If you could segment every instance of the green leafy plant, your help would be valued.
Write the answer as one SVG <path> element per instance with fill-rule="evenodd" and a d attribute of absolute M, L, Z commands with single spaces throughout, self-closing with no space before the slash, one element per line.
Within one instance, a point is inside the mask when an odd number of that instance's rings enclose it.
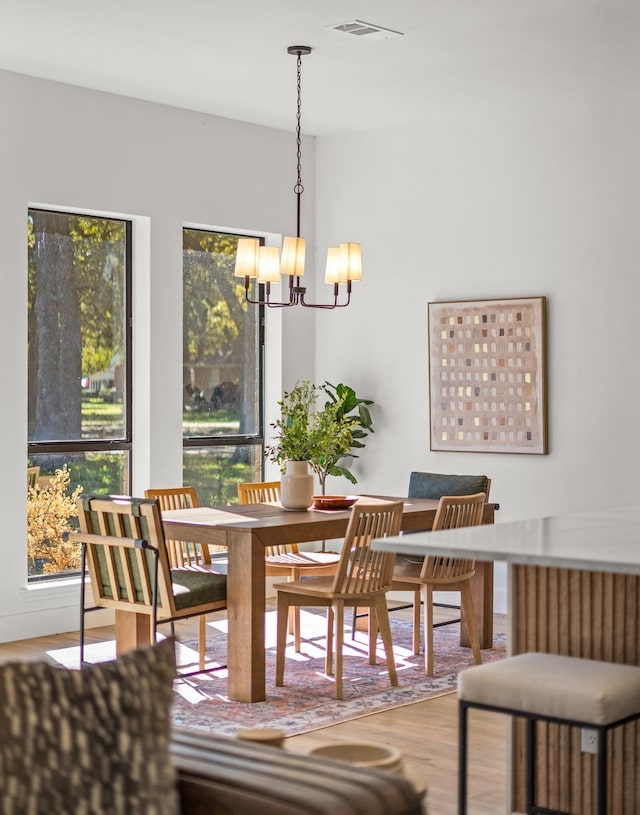
<path fill-rule="evenodd" d="M 335 426 L 339 427 L 348 421 L 350 425 L 350 433 L 351 437 L 349 447 L 340 453 L 332 454 L 329 448 L 325 449 L 325 454 L 319 458 L 315 466 L 311 465 L 319 477 L 323 494 L 327 475 L 344 477 L 353 484 L 357 483 L 357 479 L 348 468 L 340 463 L 344 457 L 358 458 L 358 455 L 352 451 L 366 447 L 364 440 L 369 434 L 374 432 L 372 418 L 368 406 L 373 405 L 373 400 L 358 397 L 354 389 L 342 383 L 334 385 L 326 381 L 322 387 L 328 398 L 325 407 L 325 413 L 333 407 Z"/>
<path fill-rule="evenodd" d="M 266 447 L 265 454 L 285 472 L 287 460 L 306 461 L 318 477 L 321 489 L 324 495 L 327 475 L 342 476 L 354 484 L 358 482 L 351 471 L 340 463 L 346 456 L 357 457 L 353 450 L 364 447 L 363 439 L 373 430 L 372 419 L 367 406 L 373 404 L 372 400 L 359 398 L 353 389 L 343 384 L 335 385 L 325 382 L 321 387 L 304 380 L 284 395 L 279 404 L 281 417 L 271 425 L 276 432 L 273 444 Z M 318 409 L 318 402 L 321 395 L 327 397 L 324 406 Z"/>
<path fill-rule="evenodd" d="M 283 394 L 283 398 L 278 403 L 281 416 L 271 426 L 275 431 L 274 443 L 265 447 L 265 454 L 269 459 L 278 464 L 282 472 L 286 471 L 286 461 L 309 461 L 313 453 L 310 429 L 318 397 L 318 387 L 307 380 L 296 384 L 292 390 Z"/>

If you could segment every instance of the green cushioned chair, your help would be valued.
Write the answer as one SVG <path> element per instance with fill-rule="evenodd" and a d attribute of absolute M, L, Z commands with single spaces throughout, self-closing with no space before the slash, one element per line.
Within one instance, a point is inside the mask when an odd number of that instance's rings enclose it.
<path fill-rule="evenodd" d="M 148 615 L 151 641 L 155 641 L 157 625 L 200 615 L 199 672 L 205 669 L 205 614 L 227 608 L 227 575 L 190 568 L 171 569 L 162 524 L 158 499 L 140 499 L 123 496 L 81 496 L 78 500 L 80 531 L 69 534 L 69 539 L 83 545 L 82 574 L 88 566 L 95 606 Z M 80 662 L 84 663 L 84 624 L 85 604 L 83 580 L 81 595 Z"/>
<path fill-rule="evenodd" d="M 488 502 L 491 480 L 485 475 L 464 475 L 444 474 L 414 471 L 410 473 L 408 497 L 431 499 L 439 500 L 442 496 L 459 496 L 475 494 L 484 492 Z"/>

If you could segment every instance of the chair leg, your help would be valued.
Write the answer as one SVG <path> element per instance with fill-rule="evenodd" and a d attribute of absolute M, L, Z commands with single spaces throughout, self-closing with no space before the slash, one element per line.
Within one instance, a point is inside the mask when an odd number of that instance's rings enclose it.
<path fill-rule="evenodd" d="M 458 723 L 459 727 L 458 750 L 458 815 L 466 815 L 467 791 L 467 734 L 468 710 L 467 705 L 463 702 L 459 702 L 459 718 Z"/>
<path fill-rule="evenodd" d="M 79 658 L 80 662 L 79 666 L 82 670 L 84 663 L 85 637 L 85 601 L 86 587 L 85 583 L 86 577 L 86 545 L 83 541 L 81 549 L 81 573 L 80 596 L 80 614 L 79 647 L 80 651 Z"/>
<path fill-rule="evenodd" d="M 422 587 L 422 599 L 424 607 L 424 628 L 425 650 L 425 671 L 428 676 L 433 676 L 434 672 L 433 637 L 433 591 L 430 585 L 424 584 Z"/>
<path fill-rule="evenodd" d="M 290 625 L 293 629 L 294 641 L 294 648 L 296 653 L 300 653 L 301 649 L 300 613 L 300 606 L 295 606 L 291 609 L 292 613 L 290 616 Z"/>
<path fill-rule="evenodd" d="M 286 648 L 286 641 L 288 626 L 290 599 L 287 594 L 278 592 L 277 599 L 277 629 L 276 652 L 276 671 L 275 682 L 276 686 L 282 686 L 284 682 L 285 652 Z"/>
<path fill-rule="evenodd" d="M 469 581 L 466 581 L 461 587 L 461 603 L 463 608 L 467 623 L 475 664 L 481 664 L 482 660 L 478 633 L 473 604 L 473 600 Z"/>
<path fill-rule="evenodd" d="M 199 666 L 200 670 L 204 670 L 205 664 L 206 642 L 206 615 L 202 614 L 199 617 Z"/>
<path fill-rule="evenodd" d="M 355 639 L 357 619 L 357 607 L 353 607 L 352 621 L 351 626 L 351 640 Z"/>
<path fill-rule="evenodd" d="M 413 653 L 417 656 L 420 652 L 420 633 L 421 611 L 421 595 L 419 587 L 414 593 L 413 606 Z"/>
<path fill-rule="evenodd" d="M 607 789 L 607 732 L 604 728 L 598 729 L 597 742 L 597 815 L 606 815 L 607 809 L 607 800 L 608 796 Z"/>
<path fill-rule="evenodd" d="M 344 635 L 344 603 L 338 599 L 335 604 L 334 612 L 335 620 L 335 697 L 340 701 L 343 697 L 343 657 Z"/>
<path fill-rule="evenodd" d="M 368 623 L 368 647 L 369 665 L 376 665 L 376 650 L 377 638 L 379 627 L 378 617 L 375 608 L 371 607 L 369 608 Z"/>
<path fill-rule="evenodd" d="M 296 653 L 300 653 L 301 649 L 300 618 L 300 607 L 296 605 L 290 607 L 289 618 L 289 633 L 292 633 L 294 637 L 294 648 Z M 296 567 L 293 567 L 287 579 L 289 583 L 298 580 L 300 577 L 300 569 Z"/>
<path fill-rule="evenodd" d="M 535 787 L 536 745 L 536 723 L 535 719 L 531 717 L 527 717 L 525 724 L 526 759 L 525 768 L 525 807 L 528 814 L 534 810 L 536 793 Z"/>
<path fill-rule="evenodd" d="M 333 675 L 333 654 L 334 632 L 334 613 L 333 608 L 329 605 L 327 612 L 327 637 L 326 644 L 325 667 L 325 673 L 329 676 Z"/>
<path fill-rule="evenodd" d="M 376 601 L 376 615 L 378 619 L 378 624 L 385 651 L 386 661 L 390 679 L 391 686 L 397 686 L 398 682 L 393 650 L 392 637 L 389 619 L 388 609 L 386 603 L 386 598 L 383 596 Z"/>

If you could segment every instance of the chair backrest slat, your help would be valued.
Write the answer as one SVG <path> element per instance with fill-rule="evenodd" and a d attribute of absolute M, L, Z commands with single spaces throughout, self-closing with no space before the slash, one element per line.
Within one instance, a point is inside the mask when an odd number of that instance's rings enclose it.
<path fill-rule="evenodd" d="M 243 505 L 250 504 L 280 502 L 281 481 L 272 481 L 270 482 L 244 482 L 237 485 L 239 504 Z M 275 555 L 279 555 L 298 552 L 299 548 L 297 544 L 294 543 L 290 544 L 282 544 L 265 547 L 265 554 L 267 557 Z"/>
<path fill-rule="evenodd" d="M 386 502 L 372 505 L 365 504 L 353 506 L 351 516 L 333 585 L 333 592 L 346 595 L 386 591 L 391 587 L 395 557 L 393 553 L 373 551 L 371 544 L 374 539 L 399 534 L 402 521 L 403 502 Z"/>
<path fill-rule="evenodd" d="M 211 563 L 211 555 L 208 547 L 190 542 L 167 539 L 166 544 L 170 562 L 172 568 L 182 568 Z M 183 487 L 149 489 L 145 490 L 145 497 L 158 500 L 161 510 L 165 511 L 200 507 L 196 489 L 191 486 L 181 486 Z"/>
<path fill-rule="evenodd" d="M 199 502 L 196 489 L 191 486 L 182 486 L 184 487 L 149 489 L 145 490 L 145 497 L 158 499 L 161 509 L 166 510 L 173 510 L 197 507 L 199 506 Z"/>
<path fill-rule="evenodd" d="M 281 481 L 272 481 L 270 482 L 250 482 L 240 483 L 237 485 L 239 504 L 245 504 L 275 502 L 280 500 Z"/>
<path fill-rule="evenodd" d="M 486 500 L 486 493 L 481 492 L 472 495 L 460 496 L 444 496 L 440 498 L 438 507 L 431 531 L 436 531 L 480 525 L 482 521 L 484 508 Z M 461 579 L 473 572 L 475 568 L 475 560 L 454 558 L 447 556 L 431 556 L 424 559 L 421 571 L 421 578 L 432 580 L 453 580 L 457 578 Z"/>

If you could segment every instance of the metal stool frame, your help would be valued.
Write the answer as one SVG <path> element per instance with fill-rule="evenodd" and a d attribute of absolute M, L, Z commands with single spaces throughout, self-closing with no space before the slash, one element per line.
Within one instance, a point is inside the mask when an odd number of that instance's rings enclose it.
<path fill-rule="evenodd" d="M 597 815 L 607 815 L 607 771 L 608 767 L 607 752 L 607 732 L 631 721 L 640 720 L 640 712 L 628 716 L 605 725 L 596 725 L 590 722 L 554 717 L 488 704 L 459 700 L 459 748 L 458 791 L 458 815 L 467 815 L 467 742 L 468 726 L 467 715 L 470 708 L 501 713 L 526 720 L 525 751 L 525 799 L 527 815 L 570 815 L 572 814 L 535 805 L 535 766 L 536 758 L 535 727 L 537 720 L 571 727 L 588 729 L 596 732 L 597 790 Z"/>

